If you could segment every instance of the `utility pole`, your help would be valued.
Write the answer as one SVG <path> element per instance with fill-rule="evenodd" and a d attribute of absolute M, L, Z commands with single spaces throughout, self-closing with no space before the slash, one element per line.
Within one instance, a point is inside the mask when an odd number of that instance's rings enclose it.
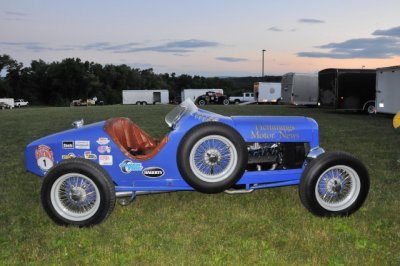
<path fill-rule="evenodd" d="M 264 78 L 264 54 L 266 51 L 264 48 L 262 51 L 262 78 Z"/>

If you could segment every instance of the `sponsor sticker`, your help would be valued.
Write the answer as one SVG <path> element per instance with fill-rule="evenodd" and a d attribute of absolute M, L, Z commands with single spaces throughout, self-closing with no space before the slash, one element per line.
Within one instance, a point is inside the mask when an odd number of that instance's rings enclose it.
<path fill-rule="evenodd" d="M 109 143 L 111 141 L 106 137 L 100 137 L 96 142 L 100 145 L 105 145 Z"/>
<path fill-rule="evenodd" d="M 86 140 L 76 140 L 75 143 L 75 148 L 78 149 L 90 149 L 90 141 Z"/>
<path fill-rule="evenodd" d="M 133 171 L 142 171 L 143 169 L 143 167 L 141 163 L 135 163 L 130 160 L 125 160 L 119 164 L 119 166 L 122 172 L 127 174 Z"/>
<path fill-rule="evenodd" d="M 35 155 L 37 162 L 38 167 L 43 171 L 45 171 L 45 172 L 51 168 L 54 164 L 54 160 L 53 153 L 52 149 L 48 146 L 44 145 L 38 145 L 35 151 Z"/>
<path fill-rule="evenodd" d="M 74 153 L 70 153 L 66 155 L 62 155 L 62 159 L 71 159 L 76 158 L 76 155 Z"/>
<path fill-rule="evenodd" d="M 99 155 L 99 164 L 102 165 L 113 165 L 113 156 L 111 155 Z"/>
<path fill-rule="evenodd" d="M 63 141 L 62 144 L 62 148 L 65 149 L 74 149 L 74 142 L 72 141 Z"/>
<path fill-rule="evenodd" d="M 105 146 L 99 146 L 97 149 L 98 152 L 102 154 L 107 153 L 108 155 L 111 151 L 111 147 L 107 145 Z"/>
<path fill-rule="evenodd" d="M 95 160 L 97 159 L 97 155 L 96 154 L 92 154 L 91 151 L 85 151 L 84 154 L 84 158 L 86 159 Z"/>
<path fill-rule="evenodd" d="M 150 178 L 155 178 L 162 177 L 164 174 L 165 173 L 163 169 L 158 167 L 148 167 L 144 169 L 143 168 L 142 173 L 143 175 Z"/>

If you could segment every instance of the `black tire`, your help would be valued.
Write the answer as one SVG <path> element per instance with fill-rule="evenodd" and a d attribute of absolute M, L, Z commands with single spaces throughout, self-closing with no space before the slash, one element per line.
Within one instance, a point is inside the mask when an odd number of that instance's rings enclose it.
<path fill-rule="evenodd" d="M 142 102 L 138 101 L 137 100 L 136 105 L 141 105 L 141 103 Z"/>
<path fill-rule="evenodd" d="M 240 104 L 240 100 L 237 99 L 233 102 L 236 104 Z"/>
<path fill-rule="evenodd" d="M 371 103 L 367 104 L 364 110 L 367 114 L 375 114 L 376 112 L 375 104 L 374 103 Z"/>
<path fill-rule="evenodd" d="M 203 106 L 206 105 L 206 101 L 204 99 L 200 99 L 199 101 L 198 99 L 198 104 L 199 106 Z"/>
<path fill-rule="evenodd" d="M 228 99 L 224 99 L 223 101 L 223 105 L 229 105 L 229 103 L 230 103 Z"/>
<path fill-rule="evenodd" d="M 147 105 L 147 103 L 148 102 L 144 101 L 143 100 L 142 105 Z"/>
<path fill-rule="evenodd" d="M 100 223 L 108 217 L 114 208 L 116 198 L 114 184 L 108 175 L 100 166 L 93 162 L 82 158 L 75 158 L 62 161 L 57 165 L 50 169 L 44 178 L 41 189 L 41 199 L 44 210 L 54 222 L 60 225 L 73 225 L 83 227 L 91 226 Z M 83 206 L 83 201 L 90 201 L 90 202 Z M 66 194 L 62 197 L 62 191 Z"/>
<path fill-rule="evenodd" d="M 185 181 L 196 190 L 205 193 L 218 193 L 230 188 L 241 178 L 245 170 L 247 164 L 248 156 L 246 145 L 242 137 L 236 130 L 229 126 L 218 122 L 206 122 L 194 127 L 185 134 L 178 147 L 177 160 L 178 168 Z M 201 151 L 196 149 L 207 141 L 213 141 L 215 147 L 208 148 Z M 210 170 L 209 174 L 203 172 L 196 164 L 196 151 L 198 151 L 197 158 L 203 158 L 197 161 L 197 163 L 202 163 L 206 170 Z M 222 170 L 218 172 L 220 167 Z M 208 162 L 205 161 L 207 158 Z"/>
<path fill-rule="evenodd" d="M 370 185 L 368 171 L 362 162 L 350 154 L 343 152 L 327 152 L 314 159 L 306 167 L 302 175 L 299 190 L 300 199 L 303 204 L 313 215 L 329 217 L 334 216 L 347 216 L 353 213 L 359 209 L 365 201 L 368 194 Z"/>

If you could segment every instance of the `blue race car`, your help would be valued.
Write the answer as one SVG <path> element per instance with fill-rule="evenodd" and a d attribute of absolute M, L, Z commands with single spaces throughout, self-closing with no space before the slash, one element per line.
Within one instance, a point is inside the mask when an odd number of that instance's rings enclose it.
<path fill-rule="evenodd" d="M 343 152 L 326 152 L 319 146 L 318 125 L 313 119 L 304 117 L 252 116 L 238 116 L 226 117 L 196 107 L 190 100 L 186 100 L 167 114 L 165 120 L 171 130 L 161 141 L 157 141 L 127 118 L 112 118 L 108 120 L 84 126 L 82 120 L 74 123 L 75 128 L 39 139 L 29 144 L 25 150 L 26 170 L 43 177 L 41 192 L 41 199 L 44 209 L 53 221 L 61 225 L 91 226 L 100 223 L 112 212 L 117 198 L 125 197 L 121 202 L 124 206 L 141 194 L 191 190 L 207 193 L 227 192 L 231 194 L 251 192 L 256 189 L 294 185 L 299 185 L 300 198 L 305 207 L 314 214 L 320 216 L 347 216 L 359 209 L 365 200 L 369 190 L 369 177 L 366 167 L 357 159 L 351 155 Z"/>

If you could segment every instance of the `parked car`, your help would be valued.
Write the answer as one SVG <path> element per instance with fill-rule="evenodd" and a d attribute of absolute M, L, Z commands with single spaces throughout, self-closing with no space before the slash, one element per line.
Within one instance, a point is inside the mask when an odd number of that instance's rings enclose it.
<path fill-rule="evenodd" d="M 232 116 L 228 117 L 197 108 L 189 98 L 167 114 L 165 120 L 171 130 L 160 142 L 156 140 L 127 118 L 115 118 L 85 126 L 82 121 L 74 123 L 76 128 L 41 138 L 29 144 L 25 151 L 25 161 L 27 170 L 39 176 L 44 176 L 41 189 L 41 201 L 45 211 L 55 223 L 62 225 L 90 226 L 102 222 L 112 212 L 117 198 L 129 196 L 128 200 L 122 201 L 123 206 L 133 201 L 137 195 L 155 193 L 177 191 L 197 191 L 205 193 L 213 193 L 226 192 L 231 194 L 248 193 L 258 189 L 295 185 L 299 185 L 300 200 L 309 211 L 318 216 L 347 216 L 358 210 L 366 199 L 369 189 L 369 176 L 366 168 L 360 160 L 345 152 L 326 152 L 319 146 L 318 125 L 313 119 L 305 117 Z"/>
<path fill-rule="evenodd" d="M 233 103 L 237 104 L 245 102 L 254 102 L 254 93 L 250 92 L 246 92 L 241 96 L 230 96 L 229 99 L 230 102 Z"/>
<path fill-rule="evenodd" d="M 201 106 L 203 106 L 207 104 L 218 104 L 229 105 L 229 98 L 225 95 L 217 92 L 211 91 L 209 91 L 205 94 L 200 96 L 196 99 L 195 103 Z"/>
<path fill-rule="evenodd" d="M 81 99 L 77 100 L 73 100 L 70 105 L 71 106 L 89 106 L 96 105 L 96 100 L 92 99 Z"/>
<path fill-rule="evenodd" d="M 29 104 L 29 102 L 24 100 L 25 99 L 18 99 L 14 101 L 15 107 L 21 107 L 28 106 Z"/>

